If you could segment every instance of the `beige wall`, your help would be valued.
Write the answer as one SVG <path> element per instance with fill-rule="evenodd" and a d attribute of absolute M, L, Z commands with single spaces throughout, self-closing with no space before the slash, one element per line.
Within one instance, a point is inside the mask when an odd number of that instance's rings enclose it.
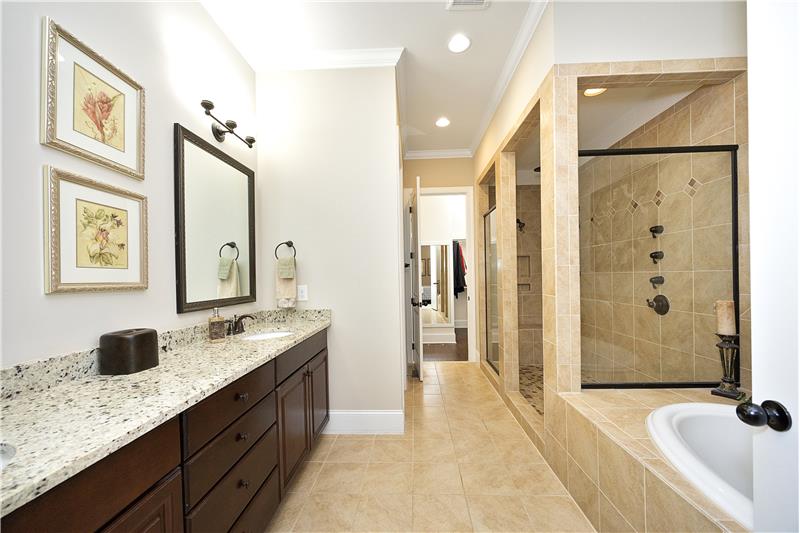
<path fill-rule="evenodd" d="M 446 187 L 469 186 L 473 185 L 473 167 L 471 158 L 443 158 L 439 159 L 409 159 L 403 161 L 403 187 L 412 188 L 416 186 L 416 175 L 421 177 L 421 187 Z"/>
<path fill-rule="evenodd" d="M 716 381 L 720 374 L 713 302 L 732 298 L 731 233 L 731 176 L 729 156 L 727 152 L 645 156 L 597 157 L 580 168 L 582 362 L 584 381 Z M 729 82 L 699 89 L 612 146 L 616 148 L 651 146 L 717 144 L 740 144 L 741 155 L 739 165 L 739 227 L 742 354 L 742 382 L 750 387 L 750 353 L 747 166 L 746 73 Z M 660 317 L 646 306 L 646 300 L 661 292 L 672 302 L 669 314 Z M 650 276 L 663 275 L 666 283 L 655 291 L 648 282 Z M 654 240 L 647 229 L 656 224 L 664 225 L 665 233 Z M 647 255 L 653 250 L 664 250 L 665 258 L 655 265 Z"/>
<path fill-rule="evenodd" d="M 257 80 L 257 99 L 260 129 L 257 193 L 264 201 L 257 232 L 264 236 L 259 274 L 267 280 L 265 301 L 274 297 L 274 244 L 291 238 L 297 247 L 298 283 L 308 285 L 309 301 L 299 303 L 304 308 L 332 308 L 333 323 L 329 333 L 331 425 L 342 411 L 358 411 L 350 417 L 380 423 L 389 410 L 393 421 L 398 413 L 402 429 L 404 336 L 403 319 L 401 185 L 394 71 L 393 67 L 259 73 Z M 385 431 L 386 427 L 372 425 L 357 428 L 374 433 Z"/>
<path fill-rule="evenodd" d="M 542 285 L 541 262 L 541 234 L 540 187 L 536 185 L 517 185 L 517 217 L 525 223 L 524 229 L 517 233 L 517 255 L 519 330 L 519 365 L 543 365 L 542 328 Z"/>

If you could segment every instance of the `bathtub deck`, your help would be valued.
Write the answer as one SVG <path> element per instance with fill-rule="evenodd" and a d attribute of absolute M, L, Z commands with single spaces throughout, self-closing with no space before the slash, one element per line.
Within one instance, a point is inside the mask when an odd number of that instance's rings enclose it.
<path fill-rule="evenodd" d="M 563 466 L 561 474 L 568 479 L 570 491 L 590 518 L 594 515 L 600 531 L 607 529 L 604 525 L 614 523 L 615 530 L 645 531 L 666 527 L 671 530 L 720 531 L 748 531 L 708 499 L 666 461 L 649 437 L 646 427 L 646 417 L 656 408 L 674 403 L 703 402 L 736 405 L 737 402 L 711 395 L 708 389 L 599 389 L 572 393 L 560 393 L 552 408 L 564 409 L 563 430 L 557 422 L 547 429 L 555 439 L 554 456 L 563 453 L 563 458 L 554 460 Z"/>

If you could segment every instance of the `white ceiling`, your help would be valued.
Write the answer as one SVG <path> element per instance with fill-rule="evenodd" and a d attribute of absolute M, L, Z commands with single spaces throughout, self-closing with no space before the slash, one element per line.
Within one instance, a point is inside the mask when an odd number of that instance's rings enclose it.
<path fill-rule="evenodd" d="M 455 11 L 445 9 L 446 0 L 427 1 L 309 2 L 278 0 L 201 0 L 209 13 L 256 71 L 278 68 L 296 68 L 298 64 L 319 63 L 319 58 L 332 51 L 347 52 L 397 48 L 404 48 L 400 79 L 401 118 L 407 154 L 420 151 L 471 152 L 482 135 L 544 8 L 544 2 L 493 0 L 485 10 Z M 447 41 L 457 31 L 471 37 L 472 45 L 464 54 L 453 54 L 447 50 Z M 448 128 L 435 128 L 434 121 L 442 114 L 451 120 Z"/>
<path fill-rule="evenodd" d="M 618 88 L 611 88 L 601 95 L 594 97 L 587 97 L 579 94 L 578 109 L 579 149 L 602 149 L 608 147 L 686 96 L 695 89 L 697 85 L 681 85 L 677 86 Z M 517 153 L 516 162 L 517 170 L 523 172 L 518 174 L 521 183 L 530 180 L 529 172 L 540 164 L 539 133 L 538 127 L 530 134 L 530 141 Z"/>

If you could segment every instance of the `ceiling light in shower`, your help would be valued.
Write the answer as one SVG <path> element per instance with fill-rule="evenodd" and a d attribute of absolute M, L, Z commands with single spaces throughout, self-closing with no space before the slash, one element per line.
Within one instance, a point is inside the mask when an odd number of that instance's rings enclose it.
<path fill-rule="evenodd" d="M 446 127 L 450 125 L 450 120 L 446 117 L 442 116 L 436 120 L 435 125 L 440 128 L 442 128 Z"/>
<path fill-rule="evenodd" d="M 584 96 L 591 97 L 597 96 L 602 94 L 607 91 L 607 88 L 588 88 L 584 90 Z"/>
<path fill-rule="evenodd" d="M 466 35 L 458 33 L 451 37 L 448 43 L 448 48 L 451 52 L 456 53 L 461 53 L 465 51 L 470 47 L 471 43 L 470 39 Z"/>

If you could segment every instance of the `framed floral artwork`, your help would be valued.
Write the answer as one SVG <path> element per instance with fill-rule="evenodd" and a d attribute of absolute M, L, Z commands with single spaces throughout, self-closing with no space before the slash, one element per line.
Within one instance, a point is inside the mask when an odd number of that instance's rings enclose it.
<path fill-rule="evenodd" d="M 45 240 L 45 293 L 147 289 L 148 284 L 147 255 L 147 199 L 139 194 L 92 180 L 49 166 L 44 166 Z"/>
<path fill-rule="evenodd" d="M 41 143 L 94 162 L 137 179 L 144 179 L 144 89 L 131 78 L 50 19 L 45 17 L 43 32 L 42 112 Z"/>

